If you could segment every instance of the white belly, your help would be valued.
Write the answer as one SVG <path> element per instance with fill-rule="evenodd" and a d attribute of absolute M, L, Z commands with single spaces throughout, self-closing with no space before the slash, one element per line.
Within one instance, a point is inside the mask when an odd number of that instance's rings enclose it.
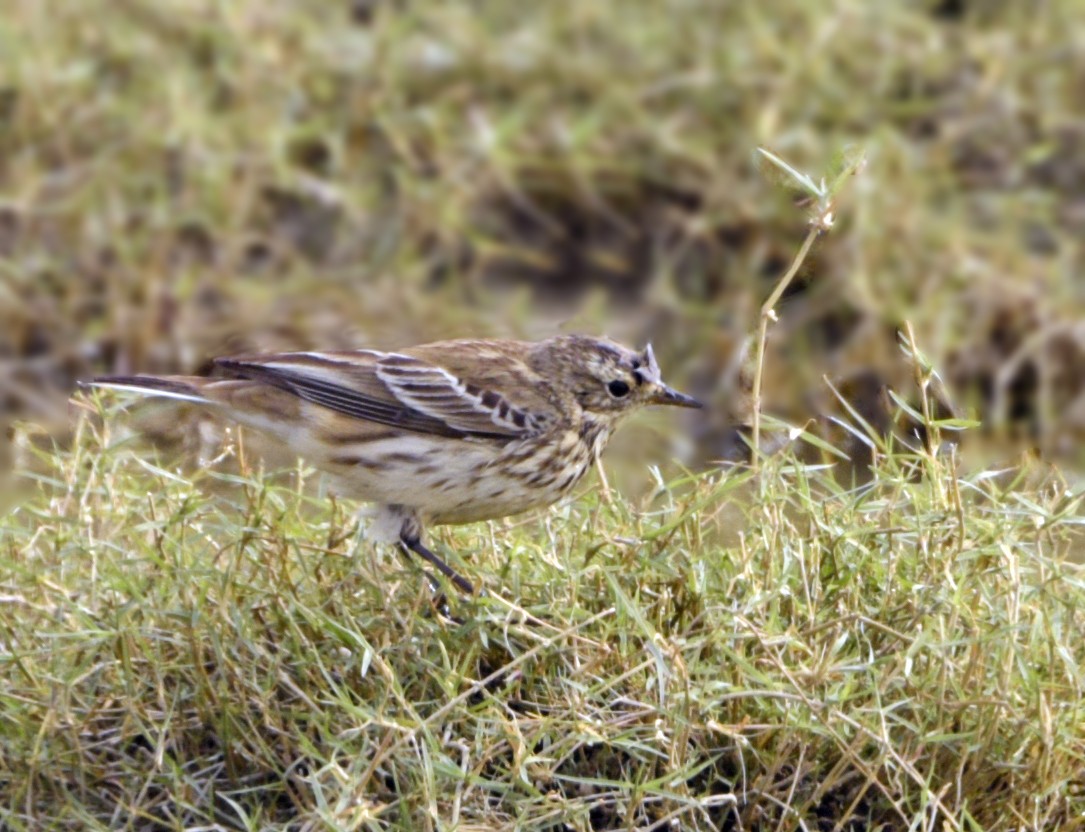
<path fill-rule="evenodd" d="M 341 447 L 324 468 L 335 476 L 345 496 L 413 509 L 428 523 L 466 523 L 511 515 L 555 502 L 571 489 L 591 464 L 591 449 L 575 447 L 575 434 L 566 442 L 555 442 L 542 449 L 527 445 L 531 440 L 500 445 L 489 442 L 460 441 L 417 435 Z"/>

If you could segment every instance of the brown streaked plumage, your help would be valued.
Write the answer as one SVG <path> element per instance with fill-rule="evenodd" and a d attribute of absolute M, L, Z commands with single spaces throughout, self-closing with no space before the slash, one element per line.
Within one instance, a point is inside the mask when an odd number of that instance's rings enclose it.
<path fill-rule="evenodd" d="M 699 403 L 663 384 L 651 347 L 637 353 L 607 339 L 573 335 L 532 342 L 505 340 L 460 340 L 432 343 L 394 352 L 371 350 L 286 353 L 218 359 L 215 363 L 224 377 L 111 376 L 94 379 L 92 386 L 126 389 L 214 406 L 230 418 L 280 439 L 317 467 L 333 475 L 347 496 L 377 503 L 373 536 L 393 541 L 431 562 L 463 591 L 473 592 L 473 587 L 424 546 L 421 539 L 425 525 L 472 522 L 510 515 L 553 503 L 571 490 L 601 453 L 620 419 L 647 404 L 699 407 Z"/>

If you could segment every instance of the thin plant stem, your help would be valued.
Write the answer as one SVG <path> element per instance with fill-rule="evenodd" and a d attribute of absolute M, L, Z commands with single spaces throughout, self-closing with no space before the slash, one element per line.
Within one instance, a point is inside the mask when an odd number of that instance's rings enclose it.
<path fill-rule="evenodd" d="M 811 228 L 792 263 L 761 308 L 755 359 L 755 369 L 752 394 L 753 402 L 752 445 L 752 467 L 757 468 L 760 462 L 760 440 L 763 374 L 768 325 L 776 319 L 774 308 L 796 275 L 822 229 L 815 223 Z"/>

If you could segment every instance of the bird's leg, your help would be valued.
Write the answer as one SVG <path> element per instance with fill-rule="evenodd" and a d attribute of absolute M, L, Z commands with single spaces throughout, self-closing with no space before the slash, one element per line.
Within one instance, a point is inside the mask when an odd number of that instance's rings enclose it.
<path fill-rule="evenodd" d="M 444 598 L 441 581 L 427 569 L 423 567 L 415 565 L 413 559 L 415 556 L 412 550 L 406 546 L 403 542 L 399 542 L 398 547 L 401 554 L 408 563 L 420 571 L 434 594 L 442 599 Z"/>
<path fill-rule="evenodd" d="M 474 587 L 469 581 L 461 576 L 449 566 L 438 556 L 422 544 L 418 534 L 410 534 L 406 528 L 400 538 L 400 544 L 405 552 L 412 552 L 432 564 L 447 578 L 455 584 L 457 588 L 466 594 L 474 594 Z"/>

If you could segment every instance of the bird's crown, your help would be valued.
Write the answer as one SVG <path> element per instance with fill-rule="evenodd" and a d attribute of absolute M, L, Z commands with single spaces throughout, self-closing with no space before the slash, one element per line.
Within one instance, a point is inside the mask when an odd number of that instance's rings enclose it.
<path fill-rule="evenodd" d="M 617 415 L 650 404 L 666 404 L 690 407 L 701 406 L 696 400 L 674 390 L 663 383 L 659 366 L 650 344 L 642 352 L 630 349 L 609 339 L 573 335 L 556 337 L 543 342 L 536 358 L 537 365 L 573 396 L 584 409 L 592 412 Z"/>

